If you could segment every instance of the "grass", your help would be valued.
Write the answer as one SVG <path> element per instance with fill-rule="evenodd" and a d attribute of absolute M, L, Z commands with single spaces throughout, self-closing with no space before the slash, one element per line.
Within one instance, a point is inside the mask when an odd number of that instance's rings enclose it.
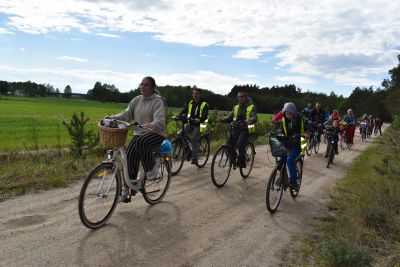
<path fill-rule="evenodd" d="M 295 266 L 400 266 L 400 156 L 400 130 L 392 127 L 385 131 L 383 138 L 378 139 L 375 144 L 358 157 L 346 176 L 338 182 L 331 196 L 329 207 L 331 211 L 330 215 L 315 220 L 318 231 L 305 237 L 296 254 L 287 256 L 288 260 L 292 256 L 298 259 Z"/>
<path fill-rule="evenodd" d="M 119 113 L 128 106 L 124 103 L 106 103 L 84 100 L 79 100 L 55 98 L 39 98 L 2 96 L 0 99 L 0 141 L 0 153 L 13 151 L 43 149 L 49 148 L 66 147 L 70 146 L 70 138 L 66 129 L 62 123 L 63 120 L 69 122 L 74 112 L 78 114 L 83 110 L 85 114 L 85 117 L 90 119 L 87 127 L 97 132 L 96 123 L 106 115 Z M 167 122 L 167 131 L 169 136 L 173 136 L 180 127 L 173 121 Z M 271 115 L 263 114 L 259 114 L 259 120 L 262 121 L 268 120 Z M 178 113 L 181 109 L 169 108 L 169 115 Z"/>

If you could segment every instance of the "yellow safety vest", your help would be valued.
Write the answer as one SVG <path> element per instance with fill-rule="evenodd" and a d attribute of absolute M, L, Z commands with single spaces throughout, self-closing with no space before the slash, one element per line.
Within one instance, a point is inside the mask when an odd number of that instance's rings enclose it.
<path fill-rule="evenodd" d="M 307 144 L 307 140 L 303 137 L 305 133 L 304 128 L 304 122 L 302 118 L 301 120 L 301 131 L 300 129 L 301 139 L 300 144 L 301 148 L 301 152 L 305 152 L 306 150 Z M 282 120 L 282 125 L 285 136 L 287 136 L 287 130 L 285 121 L 285 117 L 283 117 Z"/>
<path fill-rule="evenodd" d="M 200 123 L 200 132 L 205 132 L 207 129 L 208 120 L 207 118 L 204 122 Z M 188 105 L 188 111 L 187 118 L 189 119 L 191 115 L 191 113 L 193 106 L 193 100 L 191 100 Z M 200 111 L 199 115 L 200 119 L 202 117 L 204 108 L 207 104 L 205 101 L 203 101 L 200 106 Z"/>
<path fill-rule="evenodd" d="M 250 116 L 254 106 L 255 105 L 251 104 L 247 106 L 246 111 L 246 120 L 249 120 L 250 118 Z M 233 121 L 235 122 L 237 120 L 239 109 L 239 105 L 235 105 L 234 108 L 234 112 Z M 248 124 L 248 129 L 249 133 L 254 133 L 255 131 L 255 125 L 253 124 L 249 125 Z"/>

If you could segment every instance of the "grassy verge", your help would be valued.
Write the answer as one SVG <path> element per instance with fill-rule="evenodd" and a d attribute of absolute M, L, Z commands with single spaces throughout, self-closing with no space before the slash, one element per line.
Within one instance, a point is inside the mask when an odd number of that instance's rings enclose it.
<path fill-rule="evenodd" d="M 384 137 L 377 140 L 375 144 L 367 149 L 363 154 L 359 156 L 346 176 L 338 182 L 332 194 L 329 206 L 330 215 L 316 219 L 316 232 L 305 237 L 296 252 L 285 255 L 285 262 L 295 262 L 295 266 L 400 266 L 400 155 L 400 130 L 392 127 L 385 132 Z"/>

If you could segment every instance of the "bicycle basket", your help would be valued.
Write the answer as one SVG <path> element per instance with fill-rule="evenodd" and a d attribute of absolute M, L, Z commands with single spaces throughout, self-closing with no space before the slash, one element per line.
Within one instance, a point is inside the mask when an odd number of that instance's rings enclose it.
<path fill-rule="evenodd" d="M 286 157 L 290 152 L 276 137 L 272 136 L 270 136 L 269 139 L 269 143 L 271 150 L 272 156 L 277 157 Z"/>
<path fill-rule="evenodd" d="M 100 144 L 104 147 L 107 148 L 114 148 L 119 147 L 124 145 L 126 141 L 128 132 L 128 128 L 112 128 L 104 126 L 99 123 L 98 125 L 99 133 Z"/>

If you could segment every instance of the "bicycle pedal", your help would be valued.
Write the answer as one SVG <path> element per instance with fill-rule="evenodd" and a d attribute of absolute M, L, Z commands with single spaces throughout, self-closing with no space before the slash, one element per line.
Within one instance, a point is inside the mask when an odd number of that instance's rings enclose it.
<path fill-rule="evenodd" d="M 124 200 L 121 201 L 125 203 L 130 203 L 131 201 L 131 196 L 126 197 Z"/>

